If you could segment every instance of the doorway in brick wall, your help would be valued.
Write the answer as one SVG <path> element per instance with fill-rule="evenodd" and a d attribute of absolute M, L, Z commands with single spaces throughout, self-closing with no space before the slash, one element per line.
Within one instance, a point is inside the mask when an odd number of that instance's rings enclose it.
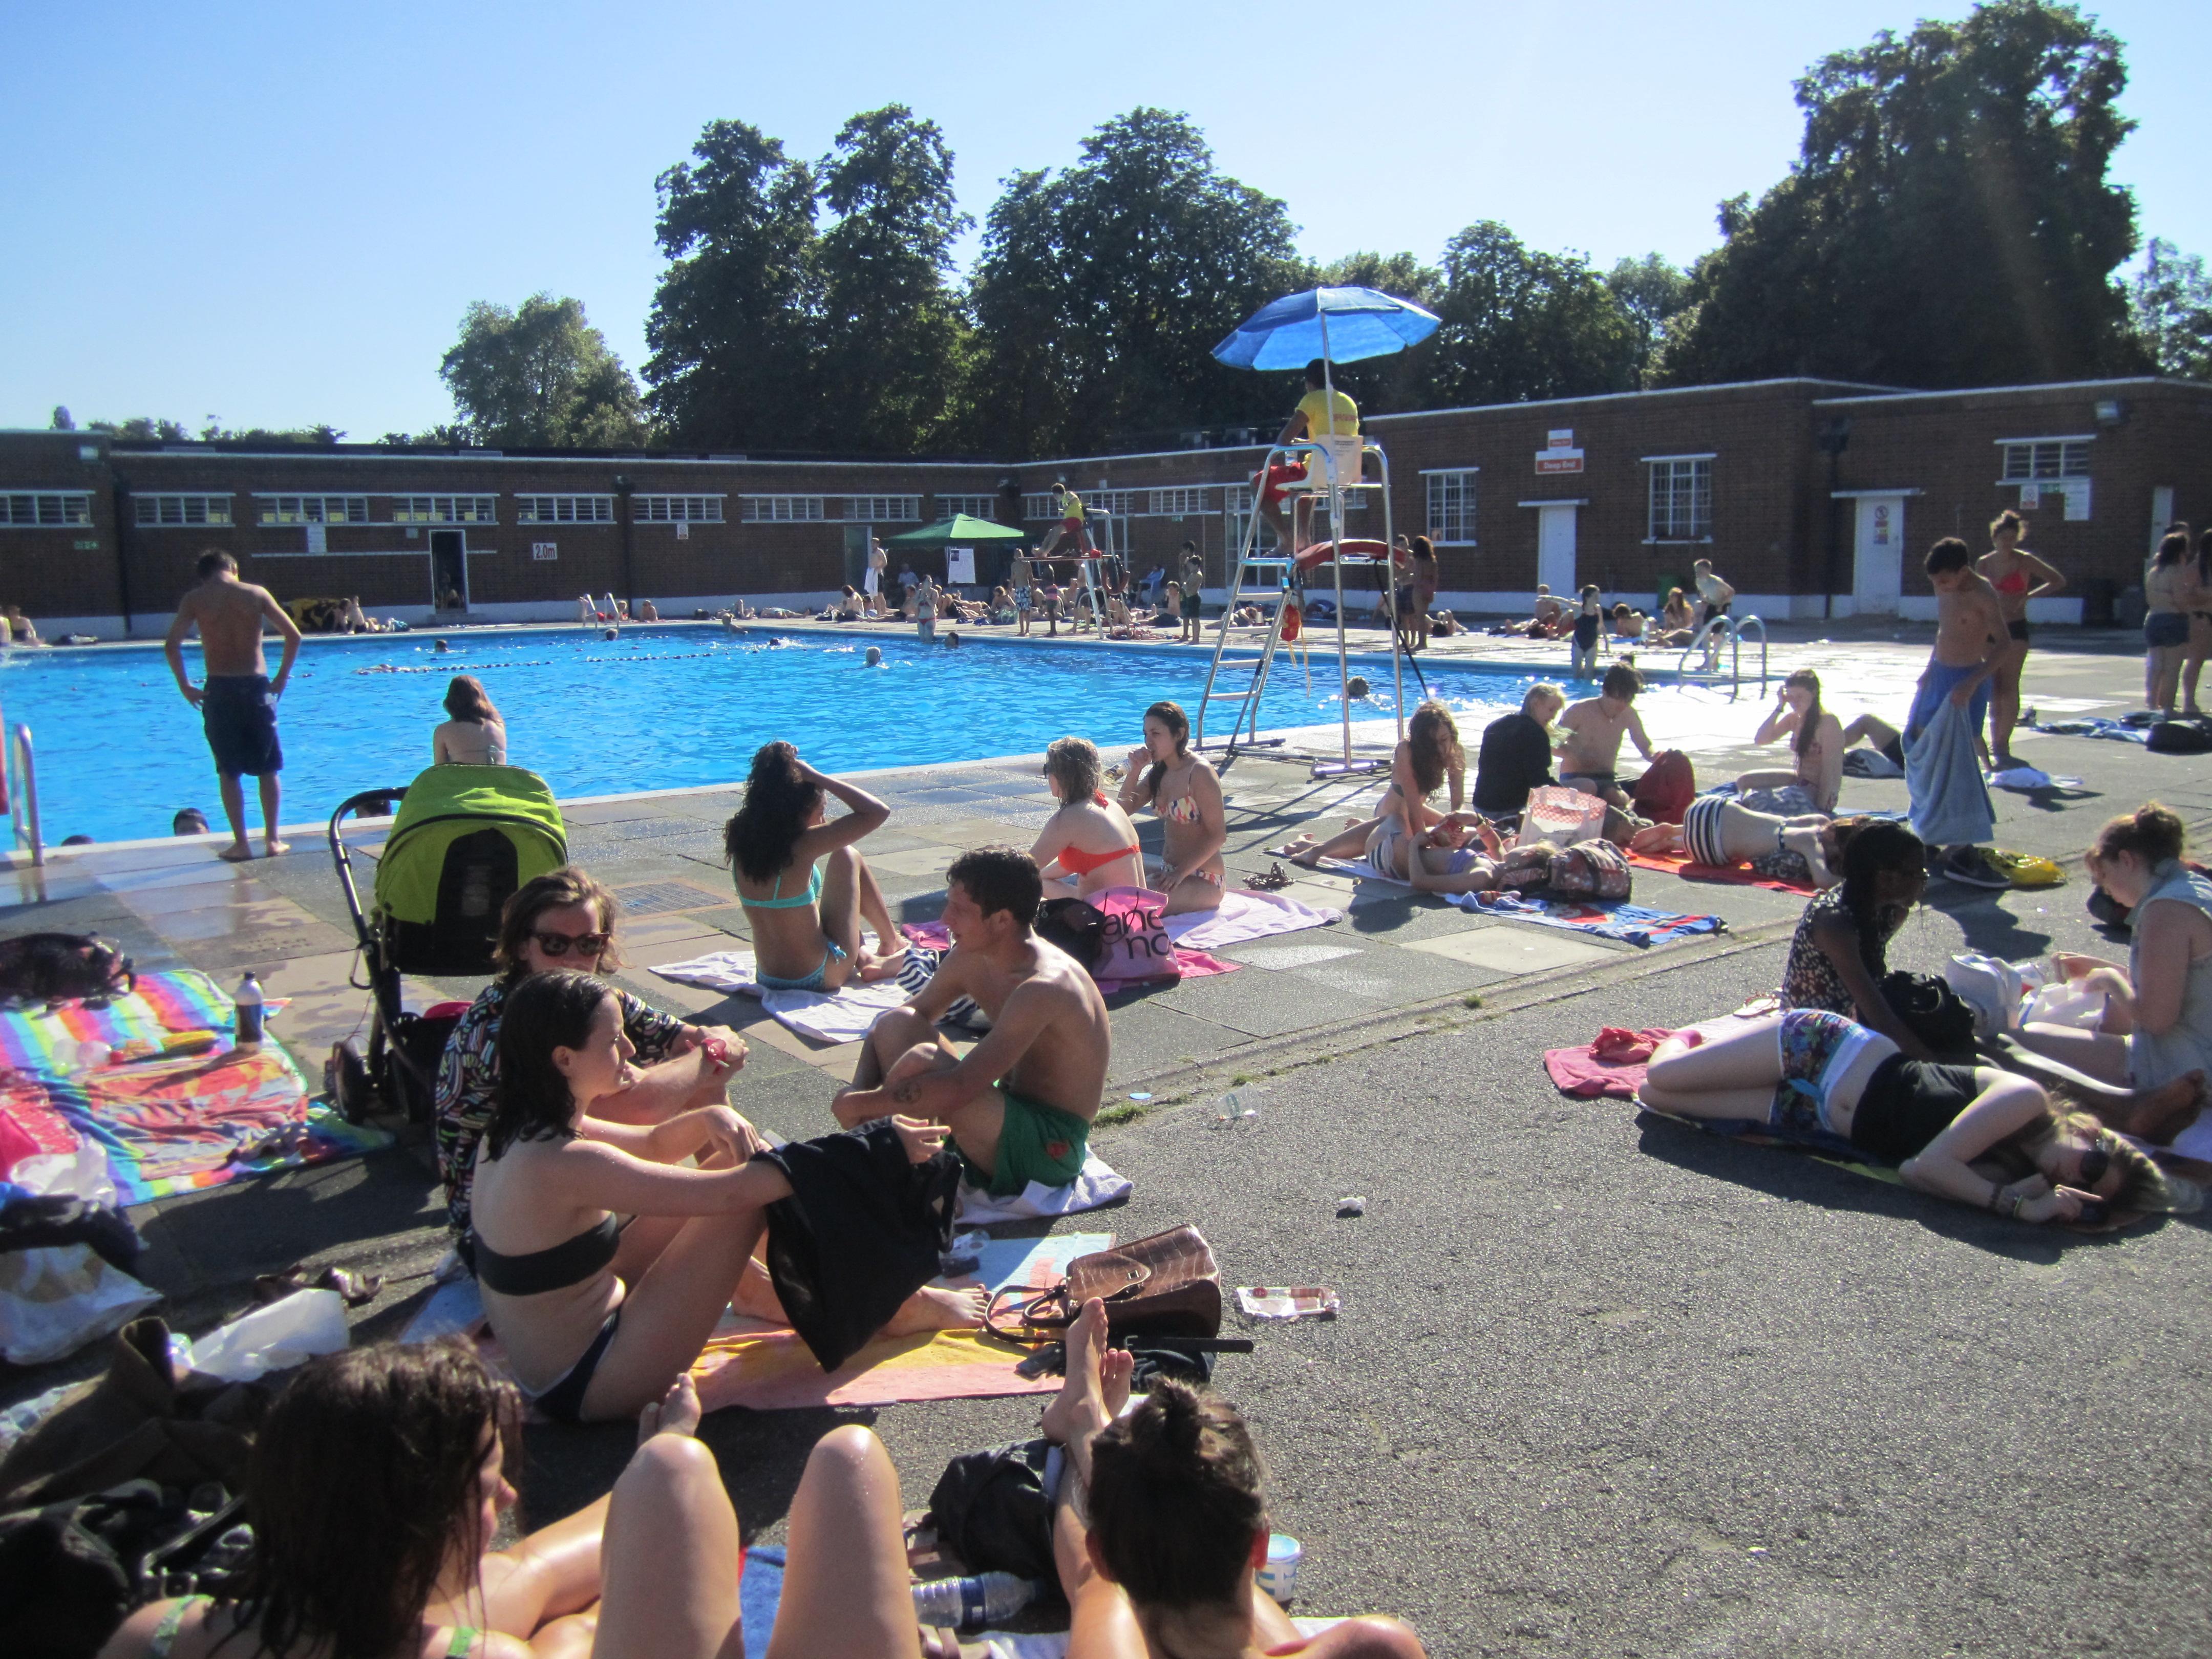
<path fill-rule="evenodd" d="M 466 611 L 470 605 L 465 532 L 459 530 L 434 530 L 430 532 L 431 601 L 434 609 Z"/>
<path fill-rule="evenodd" d="M 1905 493 L 1860 495 L 1856 499 L 1852 605 L 1854 613 L 1860 616 L 1896 616 L 1899 609 L 1906 497 Z"/>
<path fill-rule="evenodd" d="M 1554 595 L 1571 596 L 1577 591 L 1577 504 L 1571 503 L 1539 505 L 1537 581 L 1549 587 Z"/>

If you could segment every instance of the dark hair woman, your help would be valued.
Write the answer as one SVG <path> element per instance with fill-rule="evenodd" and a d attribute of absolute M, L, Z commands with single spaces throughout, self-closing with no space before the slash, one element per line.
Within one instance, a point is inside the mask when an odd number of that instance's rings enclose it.
<path fill-rule="evenodd" d="M 442 703 L 449 718 L 434 731 L 434 763 L 507 764 L 507 733 L 503 720 L 483 684 L 473 676 L 462 675 L 453 678 Z"/>
<path fill-rule="evenodd" d="M 2199 714 L 2198 688 L 2208 658 L 2212 658 L 2212 528 L 2197 535 L 2195 557 L 2186 568 L 2190 629 L 2190 636 L 2185 653 L 2180 689 L 2184 713 Z"/>
<path fill-rule="evenodd" d="M 2029 648 L 2030 629 L 2027 610 L 2031 600 L 2052 595 L 2064 587 L 2065 577 L 2056 568 L 2020 545 L 2027 523 L 2018 512 L 2006 508 L 1989 526 L 1991 550 L 1978 559 L 1978 570 L 1992 586 L 2009 635 L 1991 679 L 1990 740 L 1995 765 L 2002 769 L 2015 764 L 2008 745 L 2020 714 L 2021 673 Z"/>
<path fill-rule="evenodd" d="M 1796 763 L 1790 771 L 1759 770 L 1744 774 L 1736 780 L 1739 799 L 1755 794 L 1762 798 L 1745 800 L 1747 806 L 1786 817 L 1808 813 L 1832 814 L 1841 790 L 1844 744 L 1841 722 L 1822 706 L 1820 679 L 1813 670 L 1801 669 L 1790 673 L 1778 690 L 1777 705 L 1766 714 L 1753 738 L 1761 745 L 1790 736 Z"/>
<path fill-rule="evenodd" d="M 2028 1222 L 2094 1223 L 2173 1207 L 2174 1197 L 2150 1158 L 2086 1113 L 2055 1112 L 2044 1089 L 2029 1079 L 1991 1067 L 1936 1064 L 1912 1059 L 1880 1032 L 1826 1010 L 1797 1010 L 1675 1032 L 1655 1051 L 1639 1099 L 1656 1111 L 1755 1124 L 1782 1138 L 1820 1144 L 1841 1141 L 1876 1160 L 1896 1165 L 1905 1186 Z"/>
<path fill-rule="evenodd" d="M 2146 650 L 2145 690 L 2147 707 L 2170 715 L 2174 713 L 2179 680 L 2191 636 L 2191 611 L 2197 594 L 2190 564 L 2191 538 L 2185 527 L 2166 533 L 2145 572 L 2143 591 L 2147 608 L 2143 625 Z"/>
<path fill-rule="evenodd" d="M 1438 566 L 1432 543 L 1425 535 L 1415 535 L 1411 541 L 1410 586 L 1412 589 L 1413 630 L 1412 649 L 1425 649 L 1430 642 L 1430 614 L 1435 604 L 1439 581 Z"/>
<path fill-rule="evenodd" d="M 2212 882 L 2184 862 L 2187 849 L 2184 823 L 2172 811 L 2154 801 L 2106 823 L 2090 850 L 2096 881 L 2115 901 L 2129 908 L 2133 944 L 2126 967 L 2093 957 L 2063 952 L 2056 961 L 2073 982 L 2105 996 L 2105 1011 L 2092 1030 L 2030 1023 L 2017 1033 L 2021 1044 L 2099 1080 L 2145 1091 L 2200 1072 L 2212 1077 Z M 2191 1120 L 2146 1137 L 2165 1141 L 2195 1125 Z M 2212 1134 L 2202 1134 L 2201 1146 L 2190 1154 L 2203 1158 L 2212 1147 Z"/>
<path fill-rule="evenodd" d="M 1060 1486 L 1054 1528 L 1054 1565 L 1072 1613 L 1068 1659 L 1258 1659 L 1259 1656 L 1298 1656 L 1300 1659 L 1420 1659 L 1424 1650 L 1412 1631 L 1395 1619 L 1347 1619 L 1305 1638 L 1258 1583 L 1257 1570 L 1267 1559 L 1271 1528 L 1261 1490 L 1263 1470 L 1249 1430 L 1232 1406 L 1175 1380 L 1157 1381 L 1141 1405 L 1125 1414 L 1132 1364 L 1127 1351 L 1109 1349 L 1103 1305 L 1087 1303 L 1067 1334 L 1066 1384 L 1044 1413 L 1044 1433 L 1066 1447 L 1070 1471 Z"/>
<path fill-rule="evenodd" d="M 878 981 L 895 973 L 905 951 L 880 889 L 856 844 L 887 821 L 889 806 L 864 790 L 818 772 L 801 760 L 793 744 L 777 740 L 756 751 L 741 806 L 725 825 L 724 843 L 740 904 L 748 913 L 755 952 L 757 981 L 766 988 L 830 992 L 853 980 Z M 832 822 L 826 817 L 826 797 L 836 797 L 848 811 Z M 863 946 L 863 922 L 877 935 L 873 951 Z"/>
<path fill-rule="evenodd" d="M 630 1053 L 610 989 L 592 975 L 555 972 L 527 979 L 512 995 L 500 1036 L 501 1080 L 474 1183 L 474 1255 L 486 1314 L 526 1391 L 546 1416 L 568 1422 L 623 1417 L 658 1397 L 694 1363 L 726 1306 L 776 1320 L 782 1316 L 763 1269 L 751 1261 L 769 1204 L 790 1194 L 790 1184 L 773 1163 L 751 1161 L 763 1143 L 752 1127 L 723 1104 L 703 1105 L 647 1127 L 599 1121 L 583 1131 L 593 1103 L 625 1085 Z M 895 1334 L 976 1322 L 981 1294 L 924 1289 L 892 1324 Z M 925 1162 L 945 1138 L 943 1127 L 896 1119 L 910 1158 Z M 734 1069 L 710 1047 L 702 1058 L 725 1081 Z"/>
<path fill-rule="evenodd" d="M 501 1514 L 517 1497 L 506 1475 L 520 1443 L 514 1389 L 492 1378 L 466 1342 L 450 1339 L 425 1345 L 376 1344 L 311 1361 L 292 1376 L 259 1428 L 245 1493 L 255 1542 L 244 1589 L 235 1600 L 168 1599 L 140 1608 L 108 1642 L 104 1659 L 524 1659 L 537 1653 L 629 1659 L 713 1659 L 737 1635 L 744 1557 L 738 1523 L 711 1452 L 693 1437 L 701 1407 L 688 1375 L 640 1413 L 639 1444 L 609 1495 L 501 1552 L 489 1548 Z M 856 1425 L 835 1431 L 815 1446 L 792 1504 L 785 1582 L 774 1633 L 778 1651 L 809 1656 L 878 1654 L 918 1659 L 924 1650 L 908 1589 L 896 1475 L 877 1438 Z"/>
<path fill-rule="evenodd" d="M 1903 925 L 1924 890 L 1927 871 L 1925 846 L 1910 829 L 1890 820 L 1868 822 L 1850 837 L 1842 854 L 1843 881 L 1817 896 L 1808 904 L 1793 938 L 1779 995 L 1784 1010 L 1820 1009 L 1850 1017 L 1882 1035 L 1905 1054 L 1917 1060 L 1932 1060 L 1933 1054 L 1888 1005 L 1879 987 L 1887 970 L 1886 945 Z"/>
<path fill-rule="evenodd" d="M 498 1039 L 507 1000 L 514 988 L 532 975 L 574 969 L 595 975 L 622 965 L 614 941 L 618 907 L 610 890 L 572 865 L 526 882 L 504 905 L 493 957 L 501 975 L 481 992 L 449 1034 L 438 1068 L 434 1097 L 434 1132 L 453 1248 L 466 1261 L 475 1153 L 490 1117 L 500 1073 Z M 746 1052 L 745 1041 L 726 1027 L 702 1027 L 651 1007 L 629 992 L 609 987 L 619 1006 L 623 1032 L 640 1063 L 629 1086 L 598 1104 L 598 1115 L 631 1123 L 653 1123 L 723 1098 L 717 1068 L 702 1063 L 700 1052 L 713 1040 L 740 1067 Z"/>
<path fill-rule="evenodd" d="M 1214 909 L 1219 907 L 1227 871 L 1220 853 L 1226 841 L 1225 810 L 1218 775 L 1208 762 L 1188 749 L 1189 723 L 1181 706 L 1170 700 L 1152 704 L 1143 718 L 1144 744 L 1128 752 L 1118 800 L 1126 814 L 1148 805 L 1164 824 L 1163 860 L 1152 884 L 1167 896 L 1166 915 Z"/>

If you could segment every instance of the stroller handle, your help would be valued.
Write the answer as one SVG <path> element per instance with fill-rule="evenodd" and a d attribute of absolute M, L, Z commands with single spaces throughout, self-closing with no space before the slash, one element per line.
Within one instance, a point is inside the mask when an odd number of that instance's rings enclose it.
<path fill-rule="evenodd" d="M 365 913 L 360 902 L 349 851 L 341 834 L 342 822 L 349 815 L 365 817 L 391 811 L 392 805 L 404 799 L 408 790 L 404 785 L 358 793 L 341 802 L 331 815 L 327 833 L 331 854 L 361 948 L 368 950 L 374 943 Z"/>

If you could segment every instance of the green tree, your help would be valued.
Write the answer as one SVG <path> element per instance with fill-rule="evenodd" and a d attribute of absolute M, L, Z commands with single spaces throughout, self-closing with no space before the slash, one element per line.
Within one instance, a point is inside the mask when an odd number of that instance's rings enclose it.
<path fill-rule="evenodd" d="M 1627 316 L 1637 334 L 1636 385 L 1648 386 L 1654 357 L 1667 325 L 1690 304 L 1690 275 L 1655 252 L 1640 259 L 1621 258 L 1606 276 L 1605 283 Z"/>
<path fill-rule="evenodd" d="M 2157 374 L 2183 378 L 2212 380 L 2212 281 L 2200 256 L 2182 254 L 2172 243 L 2156 238 L 2149 242 L 2146 264 L 2130 288 L 2131 325 L 2140 348 Z"/>
<path fill-rule="evenodd" d="M 95 420 L 88 423 L 89 430 L 130 441 L 173 442 L 191 441 L 192 435 L 179 422 L 159 417 L 137 416 L 120 421 Z"/>
<path fill-rule="evenodd" d="M 1926 387 L 2075 378 L 2135 368 L 2140 361 L 2115 271 L 2136 246 L 2131 196 L 2106 179 L 2112 153 L 2134 125 L 2116 107 L 2126 79 L 2118 41 L 2069 4 L 1993 0 L 1960 22 L 1922 21 L 1903 37 L 1885 30 L 1863 49 L 1830 55 L 1796 84 L 1806 121 L 1798 161 L 1754 207 L 1743 197 L 1722 204 L 1723 244 L 1692 271 L 1692 306 L 1668 334 L 1657 368 L 1675 384 L 1802 373 Z"/>
<path fill-rule="evenodd" d="M 818 383 L 814 372 L 816 185 L 807 164 L 785 156 L 781 143 L 741 120 L 717 120 L 706 126 L 690 161 L 671 167 L 658 178 L 657 242 L 670 264 L 661 278 L 647 323 L 647 404 L 677 441 L 703 446 L 790 447 L 812 442 L 819 428 Z"/>
<path fill-rule="evenodd" d="M 1445 286 L 1438 312 L 1443 325 L 1431 338 L 1431 390 L 1437 399 L 1449 404 L 1473 404 L 1591 394 L 1630 389 L 1634 383 L 1638 342 L 1630 315 L 1598 274 L 1578 254 L 1553 254 L 1528 249 L 1504 224 L 1482 221 L 1462 231 L 1447 246 L 1443 264 Z"/>
<path fill-rule="evenodd" d="M 589 325 L 581 301 L 540 292 L 513 308 L 479 300 L 467 307 L 456 344 L 441 358 L 440 373 L 453 399 L 459 426 L 482 444 L 514 447 L 622 447 L 642 443 L 646 432 L 636 386 L 598 329 Z"/>
<path fill-rule="evenodd" d="M 1180 429 L 1269 417 L 1279 388 L 1213 362 L 1210 349 L 1244 317 L 1306 274 L 1292 252 L 1292 228 L 1282 204 L 1219 172 L 1200 131 L 1182 113 L 1141 106 L 1108 122 L 1083 141 L 1081 160 L 1059 174 L 1016 173 L 991 211 L 971 295 L 979 327 L 976 392 L 979 441 L 1006 453 L 1033 453 L 1170 436 Z"/>
<path fill-rule="evenodd" d="M 823 435 L 837 447 L 874 453 L 910 453 L 939 441 L 954 427 L 966 328 L 961 297 L 948 287 L 952 242 L 973 222 L 955 206 L 952 156 L 936 123 L 917 119 L 905 106 L 891 105 L 848 119 L 818 169 L 822 200 L 837 217 L 811 249 L 819 303 L 818 362 Z"/>

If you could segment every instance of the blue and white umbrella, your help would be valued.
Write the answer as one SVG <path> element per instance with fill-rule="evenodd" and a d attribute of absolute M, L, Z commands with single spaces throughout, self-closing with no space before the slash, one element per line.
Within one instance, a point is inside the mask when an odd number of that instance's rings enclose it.
<path fill-rule="evenodd" d="M 1313 360 L 1348 362 L 1396 352 L 1428 337 L 1440 326 L 1440 319 L 1416 303 L 1364 287 L 1322 287 L 1285 296 L 1262 307 L 1213 349 L 1212 356 L 1227 366 L 1266 370 L 1303 368 Z"/>

